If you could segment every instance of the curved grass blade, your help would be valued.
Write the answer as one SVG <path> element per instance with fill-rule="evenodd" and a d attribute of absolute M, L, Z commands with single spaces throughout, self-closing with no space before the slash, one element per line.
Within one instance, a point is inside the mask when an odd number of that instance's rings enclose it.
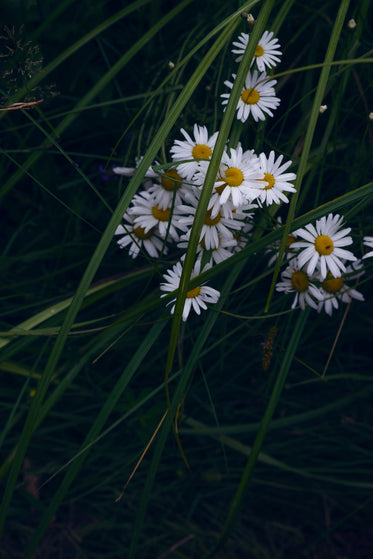
<path fill-rule="evenodd" d="M 276 380 L 265 412 L 262 419 L 258 433 L 253 445 L 238 488 L 232 501 L 222 533 L 214 549 L 209 553 L 207 557 L 213 557 L 226 540 L 230 533 L 239 514 L 244 498 L 246 494 L 252 473 L 254 467 L 258 457 L 267 431 L 278 402 L 300 340 L 304 329 L 306 325 L 309 312 L 309 308 L 304 311 L 299 313 L 297 321 L 292 330 L 293 331 Z"/>
<path fill-rule="evenodd" d="M 32 556 L 39 541 L 71 484 L 82 466 L 93 441 L 97 438 L 113 409 L 134 375 L 160 335 L 166 323 L 158 323 L 152 327 L 143 341 L 138 347 L 135 353 L 123 372 L 106 401 L 85 439 L 82 445 L 83 452 L 70 466 L 44 514 L 30 541 L 23 559 L 28 559 Z"/>

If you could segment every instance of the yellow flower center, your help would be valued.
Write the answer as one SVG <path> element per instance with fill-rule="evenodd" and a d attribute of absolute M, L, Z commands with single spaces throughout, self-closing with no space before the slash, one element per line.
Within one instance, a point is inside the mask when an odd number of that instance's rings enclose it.
<path fill-rule="evenodd" d="M 204 224 L 208 226 L 213 226 L 217 224 L 220 220 L 221 219 L 221 215 L 219 211 L 215 218 L 211 218 L 211 215 L 212 209 L 210 210 L 208 210 L 205 215 Z"/>
<path fill-rule="evenodd" d="M 259 44 L 256 48 L 254 55 L 256 57 L 258 57 L 263 56 L 264 52 L 264 50 L 262 46 L 260 45 Z"/>
<path fill-rule="evenodd" d="M 172 191 L 176 188 L 179 188 L 181 185 L 182 180 L 183 180 L 177 172 L 176 169 L 169 169 L 161 178 L 161 184 L 166 191 Z"/>
<path fill-rule="evenodd" d="M 194 298 L 198 296 L 200 292 L 201 289 L 200 286 L 197 286 L 197 287 L 187 292 L 186 297 L 189 298 Z"/>
<path fill-rule="evenodd" d="M 266 182 L 268 182 L 268 185 L 263 189 L 267 190 L 273 188 L 273 187 L 275 184 L 275 178 L 272 174 L 268 173 L 264 173 L 264 179 L 259 179 Z"/>
<path fill-rule="evenodd" d="M 170 208 L 166 208 L 165 210 L 160 209 L 158 205 L 157 205 L 152 208 L 152 214 L 154 218 L 160 221 L 169 221 L 171 213 L 171 209 Z"/>
<path fill-rule="evenodd" d="M 232 187 L 235 187 L 240 186 L 244 179 L 243 174 L 240 169 L 233 167 L 231 167 L 226 170 L 224 179 L 223 179 L 226 184 Z"/>
<path fill-rule="evenodd" d="M 246 104 L 252 105 L 257 104 L 260 98 L 260 94 L 254 89 L 247 89 L 242 92 L 241 96 L 241 100 Z"/>
<path fill-rule="evenodd" d="M 296 291 L 301 292 L 302 292 L 306 291 L 309 285 L 309 280 L 308 276 L 305 272 L 301 271 L 297 271 L 292 275 L 291 280 L 292 285 Z"/>
<path fill-rule="evenodd" d="M 315 240 L 314 244 L 315 246 L 316 251 L 321 255 L 328 255 L 332 253 L 334 248 L 334 244 L 332 240 L 329 236 L 323 235 L 319 235 Z"/>
<path fill-rule="evenodd" d="M 210 147 L 206 145 L 202 144 L 198 144 L 192 149 L 192 154 L 195 159 L 208 159 L 211 157 L 212 151 Z"/>
<path fill-rule="evenodd" d="M 327 293 L 337 293 L 343 287 L 344 283 L 342 277 L 335 278 L 329 273 L 326 279 L 322 282 L 322 286 Z"/>
<path fill-rule="evenodd" d="M 142 240 L 150 238 L 152 236 L 154 229 L 155 228 L 151 228 L 149 231 L 145 232 L 145 230 L 143 227 L 139 226 L 133 229 L 133 231 L 134 235 L 140 239 Z"/>

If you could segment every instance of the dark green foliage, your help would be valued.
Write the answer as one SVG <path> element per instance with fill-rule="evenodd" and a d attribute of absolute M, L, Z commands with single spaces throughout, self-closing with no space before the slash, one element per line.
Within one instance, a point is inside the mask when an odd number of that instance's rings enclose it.
<path fill-rule="evenodd" d="M 277 150 L 293 160 L 300 192 L 295 202 L 279 211 L 283 221 L 303 226 L 328 212 L 344 214 L 360 256 L 363 236 L 373 234 L 371 218 L 372 198 L 372 59 L 371 2 L 321 1 L 305 4 L 288 1 L 218 2 L 119 1 L 6 3 L 0 41 L 0 124 L 1 128 L 0 193 L 1 244 L 0 259 L 0 449 L 1 531 L 0 558 L 202 558 L 280 559 L 287 558 L 368 559 L 372 548 L 372 367 L 370 343 L 372 335 L 371 258 L 357 288 L 366 300 L 342 306 L 331 316 L 291 309 L 292 296 L 274 293 L 265 312 L 274 277 L 264 253 L 269 241 L 280 240 L 283 230 L 272 234 L 273 210 L 261 212 L 255 239 L 244 251 L 204 275 L 223 294 L 218 304 L 199 317 L 192 315 L 181 328 L 160 299 L 160 277 L 180 256 L 175 249 L 155 262 L 143 255 L 134 260 L 111 239 L 114 231 L 150 163 L 170 164 L 169 149 L 182 127 L 191 133 L 194 123 L 206 124 L 211 133 L 220 128 L 223 116 L 219 97 L 236 66 L 229 51 L 232 37 L 249 28 L 236 9 L 252 12 L 265 29 L 273 29 L 282 46 L 283 60 L 276 70 L 281 104 L 275 116 L 262 123 L 245 122 L 238 137 L 246 149 Z M 113 175 L 112 165 L 134 166 L 136 157 L 146 156 L 132 181 Z M 222 132 L 235 135 L 234 112 L 227 110 Z M 320 115 L 314 101 L 319 94 L 329 110 Z M 334 38 L 332 64 L 322 64 Z M 347 11 L 339 34 L 335 18 Z M 358 25 L 352 30 L 346 23 L 353 17 Z M 168 380 L 170 402 L 166 398 L 165 376 Z M 169 411 L 177 425 L 173 433 Z"/>

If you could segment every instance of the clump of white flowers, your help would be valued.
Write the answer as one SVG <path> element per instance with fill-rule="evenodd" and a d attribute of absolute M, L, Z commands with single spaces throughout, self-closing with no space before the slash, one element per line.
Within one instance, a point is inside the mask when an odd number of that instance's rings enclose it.
<path fill-rule="evenodd" d="M 204 124 L 194 123 L 190 130 L 180 129 L 181 138 L 175 139 L 170 150 L 171 163 L 160 165 L 157 161 L 146 173 L 141 191 L 137 193 L 116 231 L 119 248 L 129 248 L 130 257 L 135 258 L 141 253 L 148 258 L 157 258 L 167 255 L 171 245 L 181 252 L 179 261 L 164 273 L 161 285 L 162 298 L 179 289 L 183 263 L 202 189 L 219 131 L 209 132 Z M 268 206 L 287 204 L 291 194 L 295 192 L 296 172 L 288 170 L 294 165 L 285 154 L 277 153 L 272 149 L 268 152 L 255 153 L 254 149 L 244 149 L 240 142 L 232 148 L 228 141 L 217 171 L 200 235 L 192 278 L 197 278 L 201 272 L 229 258 L 247 245 L 255 227 L 254 219 L 256 214 L 267 210 Z M 330 315 L 340 302 L 349 303 L 354 299 L 360 301 L 364 299 L 351 283 L 357 281 L 363 273 L 362 264 L 348 247 L 352 246 L 351 228 L 344 226 L 344 217 L 330 214 L 289 234 L 283 258 L 284 269 L 275 291 L 294 295 L 291 307 L 305 309 L 307 305 L 319 312 L 323 310 Z M 237 119 L 243 123 L 250 118 L 256 123 L 274 115 L 273 111 L 281 104 L 275 89 L 277 82 L 267 74 L 281 59 L 280 44 L 271 31 L 265 31 L 259 41 L 237 105 Z M 185 322 L 192 308 L 197 314 L 219 300 L 219 291 L 203 283 L 187 291 L 182 317 Z M 250 39 L 249 34 L 242 33 L 234 43 L 232 51 L 239 63 Z M 271 253 L 270 266 L 278 259 L 280 241 L 266 248 Z M 113 167 L 114 173 L 132 177 L 135 168 Z M 363 243 L 373 249 L 373 237 L 365 237 Z M 222 93 L 223 111 L 231 93 Z M 236 75 L 232 74 L 232 81 L 224 81 L 225 85 L 231 89 Z M 275 227 L 281 227 L 281 217 Z M 373 256 L 373 250 L 363 257 Z"/>

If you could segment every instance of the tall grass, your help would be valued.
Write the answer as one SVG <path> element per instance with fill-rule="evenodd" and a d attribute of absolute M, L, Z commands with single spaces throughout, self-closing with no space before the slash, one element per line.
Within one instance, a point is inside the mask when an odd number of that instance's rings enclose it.
<path fill-rule="evenodd" d="M 371 412 L 372 373 L 369 343 L 373 314 L 369 288 L 372 271 L 369 259 L 358 287 L 366 298 L 341 307 L 330 316 L 311 310 L 290 309 L 291 297 L 275 292 L 289 233 L 331 212 L 343 214 L 361 253 L 363 235 L 371 235 L 372 173 L 372 35 L 368 25 L 372 2 L 327 1 L 303 5 L 290 0 L 252 0 L 242 4 L 184 1 L 171 8 L 167 2 L 137 0 L 124 7 L 108 2 L 40 6 L 25 1 L 22 19 L 9 8 L 7 31 L 2 31 L 1 120 L 2 131 L 0 200 L 2 221 L 0 362 L 1 380 L 1 453 L 0 557 L 255 557 L 319 557 L 327 550 L 362 559 L 373 542 L 370 523 L 372 479 Z M 194 220 L 173 315 L 160 297 L 159 282 L 180 254 L 176 250 L 154 261 L 142 253 L 135 261 L 117 247 L 112 236 L 154 161 L 164 170 L 170 165 L 169 149 L 182 127 L 190 131 L 196 121 L 219 133 Z M 296 190 L 287 206 L 262 208 L 249 243 L 232 257 L 191 279 L 199 239 L 221 156 L 228 140 L 259 152 L 275 149 L 293 160 Z M 265 29 L 273 30 L 282 44 L 283 60 L 275 75 L 281 104 L 274 117 L 259 123 L 237 123 L 236 107 L 256 44 Z M 181 322 L 187 292 L 206 280 L 222 292 L 218 303 L 202 314 Z M 248 28 L 247 12 L 256 16 L 249 43 L 239 67 L 232 61 L 231 41 Z M 29 47 L 38 43 L 44 70 L 33 73 L 20 85 L 9 90 L 25 60 L 36 53 Z M 142 157 L 132 178 L 117 178 L 111 164 L 131 166 Z M 233 71 L 237 76 L 224 114 L 219 97 Z M 268 268 L 266 250 L 274 242 L 280 243 L 280 256 L 274 269 Z M 21 47 L 16 57 L 9 57 L 12 32 Z M 275 214 L 282 215 L 283 226 L 273 230 Z"/>

